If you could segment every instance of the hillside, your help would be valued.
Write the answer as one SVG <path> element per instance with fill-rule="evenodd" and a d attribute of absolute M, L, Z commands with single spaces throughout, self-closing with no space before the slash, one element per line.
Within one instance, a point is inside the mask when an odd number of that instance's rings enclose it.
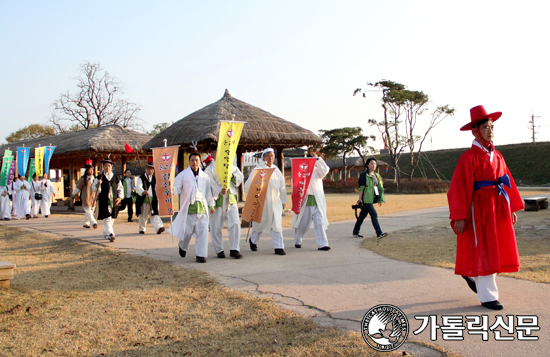
<path fill-rule="evenodd" d="M 514 179 L 518 185 L 545 185 L 550 183 L 550 142 L 541 142 L 534 145 L 530 143 L 514 144 L 495 147 L 505 159 Z M 450 180 L 459 158 L 468 148 L 454 149 L 422 152 L 423 157 L 421 163 L 415 172 L 414 177 L 425 177 L 431 179 L 437 179 Z M 410 171 L 410 154 L 407 153 L 402 155 L 399 162 L 402 179 L 406 179 Z M 388 172 L 381 172 L 381 175 L 385 178 L 393 179 L 394 175 L 393 169 L 389 168 Z M 380 159 L 389 163 L 390 161 L 389 155 L 379 155 Z"/>

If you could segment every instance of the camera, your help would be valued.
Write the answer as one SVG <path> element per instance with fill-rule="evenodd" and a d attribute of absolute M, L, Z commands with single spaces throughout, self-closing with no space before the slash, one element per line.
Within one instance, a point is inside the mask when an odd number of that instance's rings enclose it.
<path fill-rule="evenodd" d="M 352 205 L 352 209 L 357 210 L 357 209 L 361 209 L 363 205 L 362 203 L 357 203 L 359 204 Z"/>

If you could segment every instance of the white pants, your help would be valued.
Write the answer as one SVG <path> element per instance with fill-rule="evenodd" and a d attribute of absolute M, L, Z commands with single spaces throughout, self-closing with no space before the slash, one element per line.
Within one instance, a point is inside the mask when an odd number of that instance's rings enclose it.
<path fill-rule="evenodd" d="M 193 235 L 195 235 L 195 252 L 197 257 L 202 257 L 206 258 L 208 255 L 208 215 L 203 213 L 201 214 L 188 214 L 186 221 L 185 233 L 183 239 L 179 241 L 179 246 L 182 250 L 187 251 L 189 246 L 190 240 Z"/>
<path fill-rule="evenodd" d="M 156 232 L 163 227 L 163 223 L 158 215 L 152 215 L 151 208 L 150 204 L 144 202 L 141 207 L 141 213 L 139 216 L 139 231 L 146 232 L 146 226 L 147 222 L 150 218 L 151 223 Z"/>
<path fill-rule="evenodd" d="M 104 227 L 103 232 L 104 237 L 107 237 L 111 235 L 109 234 L 113 234 L 113 236 L 115 236 L 113 226 L 115 220 L 111 217 L 110 217 L 103 219 L 104 223 Z"/>
<path fill-rule="evenodd" d="M 84 220 L 83 224 L 88 226 L 92 226 L 95 224 L 97 224 L 97 222 L 91 209 L 91 207 L 87 207 L 83 206 L 83 209 L 85 213 Z"/>
<path fill-rule="evenodd" d="M 475 282 L 478 295 L 478 298 L 482 303 L 487 302 L 498 300 L 499 296 L 498 289 L 496 283 L 496 274 L 490 274 L 492 275 L 474 277 Z"/>
<path fill-rule="evenodd" d="M 326 233 L 323 227 L 323 219 L 321 214 L 317 206 L 307 206 L 303 208 L 303 215 L 301 220 L 299 224 L 295 229 L 294 238 L 296 244 L 301 246 L 303 238 L 309 229 L 312 221 L 314 225 L 316 241 L 319 249 L 328 245 L 328 241 Z"/>
<path fill-rule="evenodd" d="M 275 232 L 272 228 L 271 231 L 271 235 L 274 249 L 284 249 L 284 245 L 283 236 L 282 232 Z M 262 232 L 258 232 L 253 230 L 252 231 L 250 239 L 253 244 L 257 244 L 260 238 L 260 236 Z"/>
<path fill-rule="evenodd" d="M 8 196 L 7 195 L 5 196 L 0 196 L 0 219 L 11 219 L 10 209 L 10 201 Z"/>
<path fill-rule="evenodd" d="M 210 227 L 210 233 L 214 249 L 217 254 L 224 251 L 222 239 L 222 231 L 224 224 L 224 219 L 227 225 L 230 245 L 230 250 L 240 250 L 239 248 L 241 231 L 241 227 L 237 205 L 230 205 L 224 214 L 224 207 L 219 207 L 215 209 L 215 213 L 211 214 L 209 219 Z"/>
<path fill-rule="evenodd" d="M 32 194 L 33 196 L 31 196 L 31 203 L 32 203 L 31 207 L 31 211 L 30 213 L 32 217 L 37 217 L 39 213 L 40 205 L 40 200 L 37 200 L 34 198 L 34 194 Z"/>

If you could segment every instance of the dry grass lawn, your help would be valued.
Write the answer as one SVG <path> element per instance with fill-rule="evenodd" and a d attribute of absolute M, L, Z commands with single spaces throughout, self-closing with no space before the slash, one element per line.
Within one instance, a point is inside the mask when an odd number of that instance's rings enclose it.
<path fill-rule="evenodd" d="M 169 263 L 120 253 L 113 249 L 79 241 L 24 231 L 0 225 L 0 255 L 3 259 L 17 264 L 16 273 L 10 290 L 0 290 L 0 356 L 276 356 L 380 356 L 365 343 L 359 333 L 318 326 L 306 318 L 275 306 L 268 299 L 260 299 L 224 288 L 204 273 L 196 270 L 176 267 Z"/>
<path fill-rule="evenodd" d="M 456 254 L 456 236 L 450 227 L 449 220 L 432 225 L 411 228 L 392 233 L 379 242 L 374 238 L 366 238 L 363 242 L 363 247 L 382 255 L 393 259 L 421 264 L 454 269 Z M 550 210 L 541 210 L 537 212 L 528 212 L 522 211 L 518 212 L 518 222 L 515 227 L 516 235 L 521 266 L 521 272 L 502 275 L 543 283 L 550 283 Z"/>

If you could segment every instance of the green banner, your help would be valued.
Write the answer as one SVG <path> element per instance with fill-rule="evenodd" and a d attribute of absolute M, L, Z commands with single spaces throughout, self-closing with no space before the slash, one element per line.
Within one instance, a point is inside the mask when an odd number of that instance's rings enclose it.
<path fill-rule="evenodd" d="M 30 160 L 29 169 L 29 174 L 27 178 L 29 182 L 32 181 L 32 177 L 35 172 L 35 158 L 31 158 Z"/>
<path fill-rule="evenodd" d="M 6 149 L 4 153 L 4 158 L 9 157 L 13 157 L 13 154 L 11 150 Z"/>
<path fill-rule="evenodd" d="M 0 186 L 7 186 L 9 172 L 14 158 L 11 156 L 8 157 L 4 156 L 0 175 Z"/>

